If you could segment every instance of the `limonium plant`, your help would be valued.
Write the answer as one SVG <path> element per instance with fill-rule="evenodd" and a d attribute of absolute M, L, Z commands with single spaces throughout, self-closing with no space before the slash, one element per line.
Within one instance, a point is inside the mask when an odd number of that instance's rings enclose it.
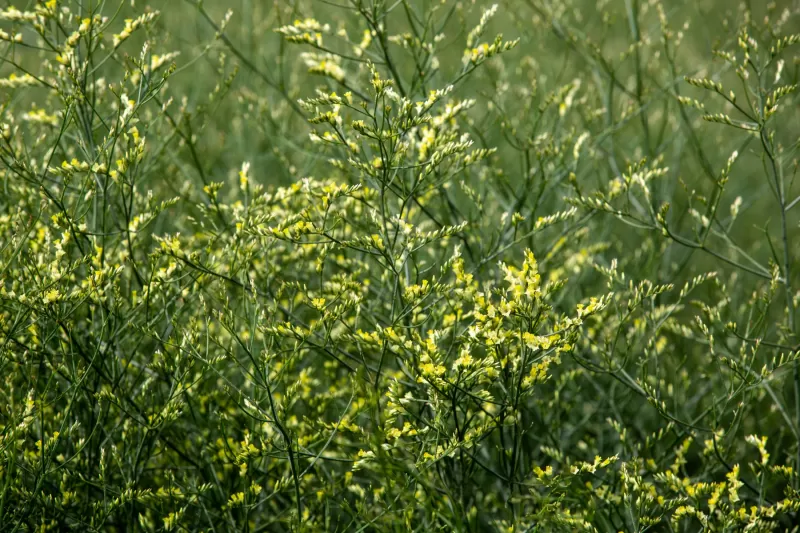
<path fill-rule="evenodd" d="M 800 8 L 796 1 L 749 3 L 642 0 L 413 0 L 181 1 L 39 0 L 0 5 L 0 529 L 4 531 L 500 531 L 787 531 L 800 522 L 800 305 L 798 148 L 800 144 Z"/>

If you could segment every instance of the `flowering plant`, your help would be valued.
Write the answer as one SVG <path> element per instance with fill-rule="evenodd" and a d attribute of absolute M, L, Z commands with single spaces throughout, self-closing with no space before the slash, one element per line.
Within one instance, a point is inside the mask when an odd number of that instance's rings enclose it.
<path fill-rule="evenodd" d="M 188 1 L 181 3 L 50 0 L 0 8 L 0 474 L 0 521 L 3 530 L 372 531 L 765 531 L 791 528 L 800 514 L 800 384 L 796 251 L 798 187 L 798 13 L 775 3 L 732 10 L 720 0 L 710 16 L 689 0 L 508 0 L 496 5 L 480 1 L 373 0 L 241 2 Z"/>

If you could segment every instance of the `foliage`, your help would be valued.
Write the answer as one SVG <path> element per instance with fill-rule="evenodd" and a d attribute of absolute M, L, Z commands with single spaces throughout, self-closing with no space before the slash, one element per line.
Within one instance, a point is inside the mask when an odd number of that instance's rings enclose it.
<path fill-rule="evenodd" d="M 733 8 L 726 2 L 635 0 L 505 0 L 501 3 L 413 0 L 124 2 L 50 0 L 0 8 L 0 376 L 0 530 L 191 531 L 785 531 L 800 521 L 800 385 L 797 254 L 800 12 L 796 1 Z"/>

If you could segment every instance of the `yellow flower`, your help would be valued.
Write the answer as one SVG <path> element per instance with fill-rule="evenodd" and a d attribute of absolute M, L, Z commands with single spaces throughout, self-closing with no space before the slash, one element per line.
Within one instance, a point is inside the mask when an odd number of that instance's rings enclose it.
<path fill-rule="evenodd" d="M 46 304 L 52 303 L 56 301 L 60 298 L 61 294 L 57 289 L 53 288 L 46 292 L 43 299 Z"/>

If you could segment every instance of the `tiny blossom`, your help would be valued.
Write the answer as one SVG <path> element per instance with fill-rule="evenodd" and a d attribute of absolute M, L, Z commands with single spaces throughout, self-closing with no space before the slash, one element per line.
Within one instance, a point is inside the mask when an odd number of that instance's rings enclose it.
<path fill-rule="evenodd" d="M 241 189 L 243 190 L 247 189 L 249 181 L 249 176 L 250 162 L 244 162 L 238 174 L 239 176 L 239 184 Z"/>
<path fill-rule="evenodd" d="M 26 73 L 18 77 L 16 73 L 11 73 L 8 78 L 0 79 L 0 87 L 15 88 L 35 85 L 39 82 L 31 75 Z"/>

